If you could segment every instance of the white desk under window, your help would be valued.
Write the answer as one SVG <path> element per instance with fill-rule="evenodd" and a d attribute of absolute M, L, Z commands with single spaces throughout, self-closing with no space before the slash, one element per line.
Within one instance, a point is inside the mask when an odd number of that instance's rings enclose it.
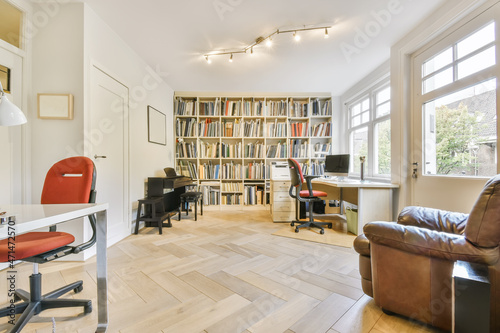
<path fill-rule="evenodd" d="M 362 182 L 358 180 L 351 180 L 347 179 L 343 181 L 338 181 L 322 178 L 317 178 L 312 181 L 313 189 L 323 191 L 328 194 L 327 198 L 321 198 L 327 200 L 337 200 L 349 202 L 358 206 L 358 235 L 363 233 L 363 226 L 367 223 L 375 221 L 393 221 L 393 192 L 400 186 L 396 184 L 377 182 Z"/>
<path fill-rule="evenodd" d="M 95 332 L 106 332 L 108 324 L 107 297 L 107 216 L 108 203 L 96 204 L 59 204 L 43 205 L 39 204 L 27 205 L 0 205 L 0 209 L 6 212 L 5 216 L 16 216 L 16 221 L 15 226 L 16 234 L 20 234 L 57 224 L 84 217 L 89 215 L 96 214 L 97 230 L 96 237 L 97 255 L 96 259 L 97 265 L 97 287 L 98 325 Z M 0 239 L 7 238 L 8 225 L 0 225 Z"/>

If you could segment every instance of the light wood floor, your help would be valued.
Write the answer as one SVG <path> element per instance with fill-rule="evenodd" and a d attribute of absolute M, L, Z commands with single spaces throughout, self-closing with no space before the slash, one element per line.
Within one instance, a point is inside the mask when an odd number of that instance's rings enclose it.
<path fill-rule="evenodd" d="M 396 316 L 386 316 L 361 289 L 357 254 L 351 249 L 270 235 L 284 224 L 273 224 L 268 211 L 206 211 L 196 222 L 190 217 L 179 222 L 174 219 L 172 228 L 164 229 L 164 235 L 158 235 L 157 229 L 145 228 L 108 249 L 109 295 L 109 332 L 167 333 L 258 332 L 314 333 L 357 332 L 435 332 L 429 328 Z M 43 290 L 48 291 L 79 279 L 84 280 L 84 290 L 76 296 L 72 294 L 66 297 L 91 298 L 96 307 L 95 261 L 91 259 L 84 263 L 60 262 L 39 265 L 43 276 Z M 56 309 L 44 311 L 29 324 L 22 332 L 93 332 L 96 326 L 97 310 L 84 317 L 81 309 Z M 27 264 L 17 265 L 18 275 L 17 284 L 26 289 L 32 265 Z M 7 301 L 6 295 L 7 285 L 4 271 L 0 275 L 0 292 L 2 304 Z M 0 320 L 0 333 L 10 328 L 5 317 Z M 51 317 L 55 316 L 55 331 Z"/>

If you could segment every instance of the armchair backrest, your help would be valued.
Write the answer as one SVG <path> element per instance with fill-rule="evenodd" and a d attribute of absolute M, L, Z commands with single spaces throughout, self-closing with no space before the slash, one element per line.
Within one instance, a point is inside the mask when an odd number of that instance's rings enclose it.
<path fill-rule="evenodd" d="M 465 230 L 464 234 L 467 240 L 476 245 L 482 247 L 495 247 L 499 245 L 500 241 L 500 175 L 497 175 L 489 180 L 485 185 L 470 213 Z"/>
<path fill-rule="evenodd" d="M 93 161 L 86 157 L 80 156 L 64 159 L 54 164 L 47 173 L 42 191 L 41 200 L 41 204 L 61 204 L 84 203 L 90 203 L 95 201 L 95 190 L 96 172 Z"/>
<path fill-rule="evenodd" d="M 291 184 L 292 186 L 297 187 L 303 183 L 304 183 L 304 179 L 301 168 L 299 164 L 296 160 L 292 159 L 288 159 L 289 171 L 290 169 Z"/>

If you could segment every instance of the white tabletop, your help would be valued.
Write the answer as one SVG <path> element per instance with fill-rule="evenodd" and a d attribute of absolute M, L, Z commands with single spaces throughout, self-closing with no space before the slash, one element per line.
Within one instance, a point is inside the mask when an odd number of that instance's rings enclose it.
<path fill-rule="evenodd" d="M 108 209 L 108 203 L 94 203 L 92 204 L 22 204 L 16 205 L 0 204 L 0 212 L 7 212 L 1 216 L 7 217 L 12 216 L 16 217 L 15 225 L 17 233 L 22 233 L 82 217 Z M 8 224 L 2 224 L 0 227 L 0 237 L 4 239 Z"/>
<path fill-rule="evenodd" d="M 399 188 L 399 184 L 386 183 L 382 182 L 364 181 L 357 180 L 353 179 L 345 179 L 341 181 L 330 179 L 319 177 L 321 178 L 316 178 L 312 180 L 312 183 L 322 184 L 331 186 L 340 187 L 345 187 L 368 188 Z"/>

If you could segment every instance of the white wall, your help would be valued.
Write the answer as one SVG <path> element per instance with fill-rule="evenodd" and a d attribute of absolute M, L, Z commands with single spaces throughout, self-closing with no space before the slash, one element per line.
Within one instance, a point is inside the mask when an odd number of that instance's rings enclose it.
<path fill-rule="evenodd" d="M 40 203 L 40 195 L 46 173 L 52 164 L 65 157 L 85 154 L 84 145 L 88 128 L 88 114 L 90 110 L 90 70 L 92 63 L 97 65 L 128 87 L 130 96 L 129 145 L 130 212 L 128 218 L 135 219 L 135 214 L 132 210 L 136 205 L 136 201 L 144 196 L 144 182 L 148 176 L 162 175 L 164 166 L 173 166 L 173 135 L 167 132 L 167 146 L 148 143 L 147 120 L 147 105 L 151 105 L 167 115 L 167 128 L 172 128 L 173 110 L 173 91 L 154 70 L 148 67 L 146 63 L 123 42 L 88 6 L 82 3 L 58 3 L 46 23 L 39 28 L 33 39 L 33 92 L 29 99 L 36 100 L 36 93 L 70 93 L 74 95 L 74 120 L 43 120 L 37 118 L 35 108 L 29 120 L 31 126 L 32 198 L 34 203 Z M 63 229 L 74 233 L 76 227 L 79 234 L 78 241 L 89 237 L 89 228 L 81 229 L 81 222 L 77 222 L 73 225 Z M 48 12 L 44 4 L 35 6 L 35 11 Z M 102 183 L 107 180 L 99 179 Z"/>
<path fill-rule="evenodd" d="M 90 70 L 93 63 L 129 88 L 130 107 L 129 112 L 129 129 L 130 137 L 129 141 L 130 177 L 130 201 L 132 205 L 131 220 L 135 220 L 135 212 L 137 200 L 144 197 L 144 183 L 150 176 L 164 176 L 163 168 L 169 166 L 174 167 L 174 152 L 173 133 L 168 130 L 173 128 L 173 91 L 164 81 L 160 68 L 153 68 L 149 66 L 101 19 L 97 15 L 89 6 L 85 5 L 85 84 L 88 88 L 90 84 Z M 165 146 L 148 142 L 147 111 L 148 104 L 166 115 L 167 123 L 167 145 Z M 87 88 L 85 99 L 89 101 L 89 92 Z M 87 103 L 86 112 L 91 112 L 88 108 L 91 104 Z"/>

